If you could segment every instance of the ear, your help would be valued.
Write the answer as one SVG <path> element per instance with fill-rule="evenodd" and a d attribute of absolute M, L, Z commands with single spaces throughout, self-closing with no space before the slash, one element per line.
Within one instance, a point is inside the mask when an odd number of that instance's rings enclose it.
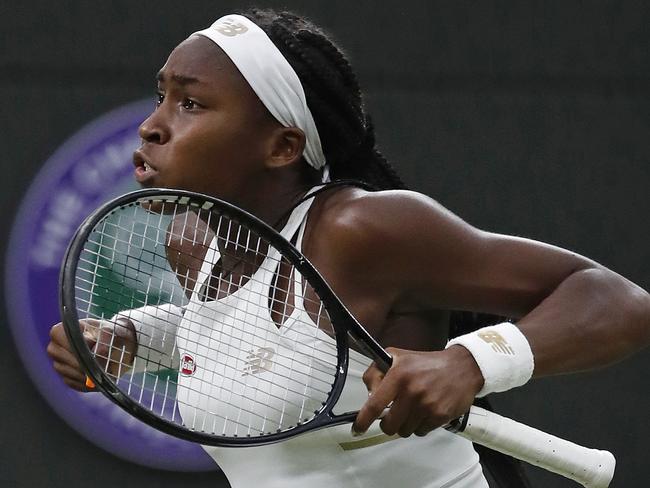
<path fill-rule="evenodd" d="M 278 168 L 290 165 L 300 160 L 302 157 L 305 146 L 306 140 L 304 133 L 301 129 L 293 127 L 277 127 L 274 131 L 270 140 L 270 150 L 266 162 L 267 168 Z"/>

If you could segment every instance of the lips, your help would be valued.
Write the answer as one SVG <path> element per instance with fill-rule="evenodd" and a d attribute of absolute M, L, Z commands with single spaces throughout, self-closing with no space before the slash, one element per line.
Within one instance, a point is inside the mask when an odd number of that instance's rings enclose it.
<path fill-rule="evenodd" d="M 140 150 L 135 150 L 133 157 L 133 161 L 135 168 L 134 174 L 136 181 L 142 185 L 145 185 L 150 182 L 157 173 L 157 171 L 150 161 L 148 157 Z"/>

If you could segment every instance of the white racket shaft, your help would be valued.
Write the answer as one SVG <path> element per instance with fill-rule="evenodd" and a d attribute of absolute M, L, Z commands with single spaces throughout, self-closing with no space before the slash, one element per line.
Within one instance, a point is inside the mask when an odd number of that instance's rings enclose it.
<path fill-rule="evenodd" d="M 587 448 L 549 434 L 473 405 L 470 410 L 467 425 L 463 432 L 459 432 L 460 435 L 472 441 L 573 480 L 588 488 L 607 488 L 612 480 L 616 462 L 614 456 L 608 451 Z"/>

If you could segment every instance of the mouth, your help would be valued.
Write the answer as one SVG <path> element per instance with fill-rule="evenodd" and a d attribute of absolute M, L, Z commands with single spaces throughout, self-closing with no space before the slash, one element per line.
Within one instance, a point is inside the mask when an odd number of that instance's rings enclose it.
<path fill-rule="evenodd" d="M 136 150 L 133 155 L 133 161 L 135 168 L 134 175 L 137 182 L 144 185 L 152 179 L 157 173 L 157 171 L 143 152 L 139 150 Z"/>

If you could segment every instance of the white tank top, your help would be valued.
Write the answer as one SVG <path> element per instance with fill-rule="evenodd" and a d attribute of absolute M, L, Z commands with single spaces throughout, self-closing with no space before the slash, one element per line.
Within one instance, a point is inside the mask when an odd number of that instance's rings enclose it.
<path fill-rule="evenodd" d="M 218 428 L 227 422 L 234 422 L 244 436 L 248 425 L 263 432 L 280 419 L 247 417 L 241 406 L 246 388 L 257 390 L 264 401 L 273 402 L 276 397 L 270 382 L 259 381 L 257 373 L 242 376 L 241 369 L 249 367 L 251 351 L 240 351 L 238 355 L 222 354 L 218 362 L 210 358 L 206 336 L 222 342 L 236 336 L 230 330 L 253 336 L 253 345 L 259 340 L 258 358 L 263 369 L 264 353 L 270 349 L 278 351 L 274 358 L 286 357 L 279 351 L 286 349 L 319 363 L 320 369 L 336 368 L 336 344 L 329 336 L 316 327 L 309 327 L 310 320 L 301 302 L 301 278 L 294 279 L 295 300 L 293 313 L 279 328 L 272 319 L 268 304 L 271 282 L 275 272 L 273 255 L 265 260 L 250 281 L 222 300 L 200 301 L 198 291 L 220 257 L 214 240 L 206 254 L 193 294 L 177 332 L 177 346 L 181 360 L 177 398 L 180 413 L 185 423 L 198 429 L 205 427 Z M 363 437 L 351 437 L 349 425 L 330 427 L 267 446 L 236 448 L 203 447 L 224 472 L 233 488 L 297 488 L 344 487 L 365 488 L 390 487 L 411 488 L 488 488 L 475 452 L 470 442 L 440 428 L 423 437 L 400 438 L 383 435 L 376 422 Z M 343 392 L 335 408 L 335 413 L 358 410 L 368 396 L 361 376 L 372 360 L 350 349 L 350 364 Z M 298 232 L 296 247 L 300 250 L 312 197 L 295 208 L 281 233 L 288 241 Z M 227 412 L 232 404 L 232 416 L 200 417 L 185 405 L 198 404 L 208 411 Z M 322 399 L 315 395 L 314 405 L 300 406 L 308 412 L 318 408 Z M 237 374 L 225 372 L 230 368 L 236 368 Z M 244 302 L 240 305 L 232 306 L 237 299 Z M 183 358 L 193 363 L 183 365 Z M 323 351 L 314 356 L 313 350 Z M 273 374 L 270 370 L 261 374 Z M 206 392 L 206 384 L 212 385 Z"/>

